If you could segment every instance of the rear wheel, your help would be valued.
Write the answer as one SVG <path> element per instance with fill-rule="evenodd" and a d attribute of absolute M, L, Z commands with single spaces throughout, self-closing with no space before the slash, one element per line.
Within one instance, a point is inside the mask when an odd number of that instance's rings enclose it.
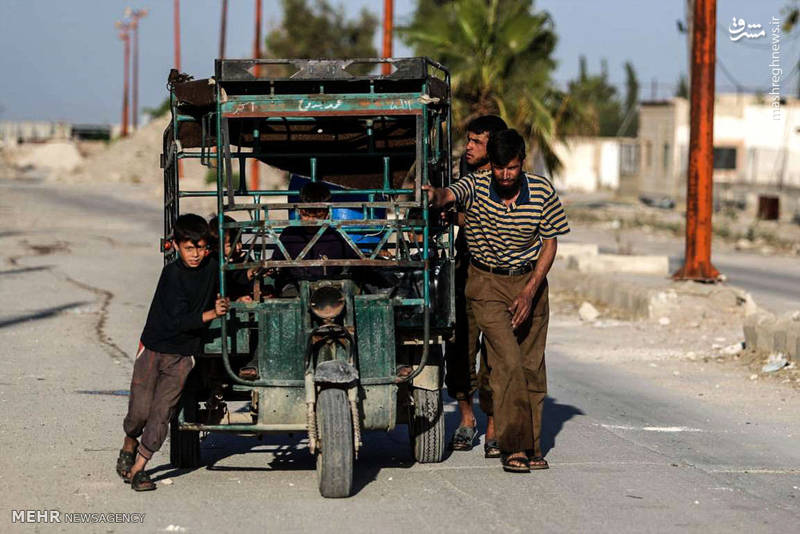
<path fill-rule="evenodd" d="M 178 412 L 182 407 L 184 411 L 185 420 L 190 421 L 195 421 L 197 409 L 197 405 L 194 396 L 185 390 L 178 407 L 170 423 L 170 463 L 177 468 L 193 468 L 201 466 L 201 459 L 199 431 L 179 431 Z"/>
<path fill-rule="evenodd" d="M 432 391 L 411 387 L 411 392 L 413 404 L 409 411 L 409 434 L 413 457 L 420 463 L 437 463 L 443 461 L 445 449 L 445 423 L 443 413 L 443 405 L 440 390 Z"/>
<path fill-rule="evenodd" d="M 322 389 L 317 399 L 317 423 L 320 446 L 317 452 L 317 474 L 320 492 L 323 497 L 332 498 L 347 497 L 351 495 L 353 482 L 354 458 L 353 428 L 350 408 L 346 391 L 335 388 Z"/>

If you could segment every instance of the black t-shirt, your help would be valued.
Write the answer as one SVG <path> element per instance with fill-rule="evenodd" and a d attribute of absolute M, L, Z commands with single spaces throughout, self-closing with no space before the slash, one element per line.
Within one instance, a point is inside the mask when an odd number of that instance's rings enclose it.
<path fill-rule="evenodd" d="M 163 269 L 155 291 L 141 339 L 144 346 L 153 351 L 172 354 L 193 355 L 200 353 L 207 326 L 202 320 L 203 312 L 213 308 L 218 288 L 219 273 L 217 260 L 209 256 L 197 268 L 189 268 L 179 259 L 167 265 Z"/>
<path fill-rule="evenodd" d="M 305 256 L 305 260 L 334 259 L 358 259 L 356 252 L 350 247 L 336 230 L 328 228 Z M 292 281 L 305 280 L 319 280 L 325 278 L 334 278 L 340 276 L 342 271 L 341 267 L 309 267 L 305 268 L 282 268 L 278 277 L 279 284 Z M 286 228 L 281 232 L 280 241 L 284 246 L 292 259 L 296 259 L 299 254 L 311 240 L 318 230 L 318 227 L 306 227 L 294 226 Z M 276 248 L 271 259 L 278 261 L 285 259 L 280 250 Z"/>

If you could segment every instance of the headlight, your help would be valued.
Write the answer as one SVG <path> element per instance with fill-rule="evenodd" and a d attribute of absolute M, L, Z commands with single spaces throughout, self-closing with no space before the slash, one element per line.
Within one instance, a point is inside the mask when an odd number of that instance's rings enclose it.
<path fill-rule="evenodd" d="M 345 307 L 345 296 L 339 288 L 332 286 L 324 286 L 317 289 L 311 294 L 310 301 L 310 307 L 313 314 L 325 322 L 331 321 L 340 315 L 343 311 Z"/>

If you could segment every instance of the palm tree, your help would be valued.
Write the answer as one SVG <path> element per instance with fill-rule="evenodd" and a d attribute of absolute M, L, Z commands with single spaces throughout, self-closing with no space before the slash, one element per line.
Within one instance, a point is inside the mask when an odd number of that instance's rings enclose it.
<path fill-rule="evenodd" d="M 538 149 L 551 172 L 560 169 L 560 163 L 552 148 L 554 141 L 563 136 L 559 127 L 568 122 L 581 121 L 581 113 L 566 94 L 552 87 L 551 74 L 556 65 L 551 56 L 557 42 L 552 20 L 547 12 L 534 12 L 532 0 L 420 0 L 412 24 L 399 29 L 401 35 L 417 54 L 435 58 L 450 68 L 456 123 L 462 126 L 475 116 L 496 112 L 527 137 L 534 149 Z"/>

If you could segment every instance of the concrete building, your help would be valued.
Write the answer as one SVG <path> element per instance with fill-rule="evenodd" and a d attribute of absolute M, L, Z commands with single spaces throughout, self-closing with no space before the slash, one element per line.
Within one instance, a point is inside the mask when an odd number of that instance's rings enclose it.
<path fill-rule="evenodd" d="M 3 146 L 14 146 L 19 143 L 42 142 L 54 140 L 65 140 L 70 138 L 71 128 L 69 124 L 64 122 L 28 121 L 0 121 L 0 143 Z"/>
<path fill-rule="evenodd" d="M 772 199 L 779 201 L 781 218 L 790 218 L 800 212 L 800 100 L 793 98 L 783 99 L 778 110 L 768 101 L 759 95 L 718 94 L 715 101 L 714 140 L 714 191 L 717 204 L 730 203 L 755 211 L 761 201 Z M 625 196 L 638 196 L 655 200 L 670 199 L 679 204 L 685 201 L 689 138 L 689 102 L 681 97 L 663 101 L 642 102 L 640 106 L 638 144 L 640 159 L 639 172 L 622 178 L 619 192 Z"/>
<path fill-rule="evenodd" d="M 560 189 L 585 192 L 594 192 L 600 190 L 617 190 L 622 180 L 638 171 L 638 144 L 635 138 L 591 137 L 569 137 L 565 143 L 559 143 L 554 146 L 555 153 L 563 163 L 563 169 L 553 175 L 556 186 Z"/>

